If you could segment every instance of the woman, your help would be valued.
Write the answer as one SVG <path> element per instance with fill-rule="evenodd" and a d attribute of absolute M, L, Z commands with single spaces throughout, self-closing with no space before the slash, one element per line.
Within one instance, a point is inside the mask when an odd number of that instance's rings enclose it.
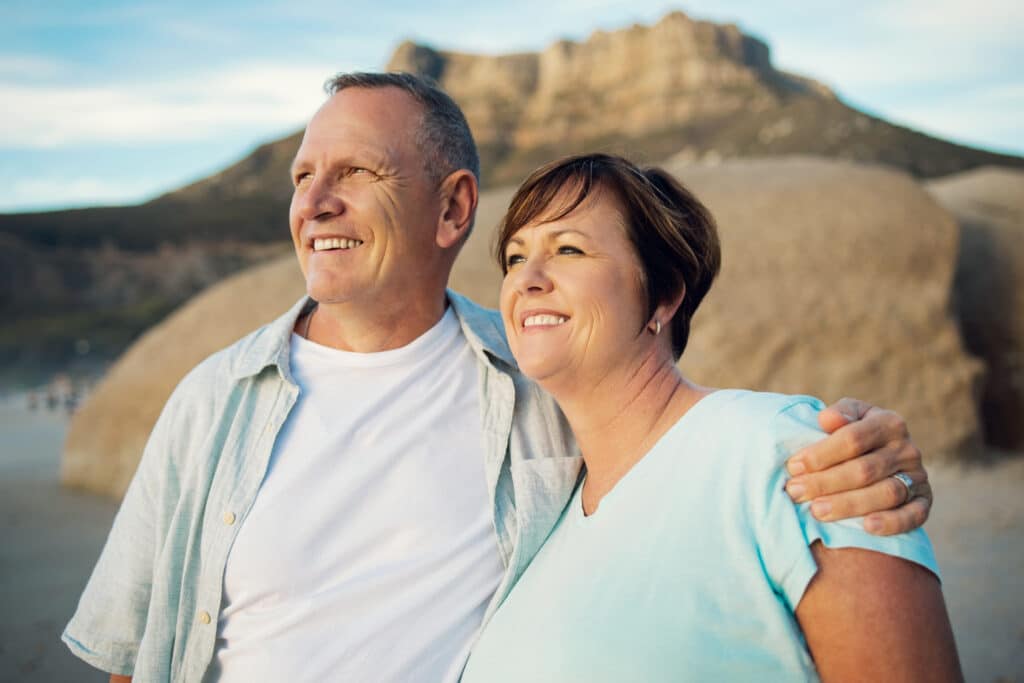
<path fill-rule="evenodd" d="M 704 206 L 663 170 L 638 168 L 618 157 L 590 155 L 558 161 L 535 172 L 516 193 L 499 233 L 498 254 L 505 274 L 500 307 L 512 350 L 522 370 L 556 398 L 572 426 L 586 464 L 586 475 L 541 551 L 486 628 L 465 670 L 465 682 L 531 681 L 792 680 L 956 680 L 962 677 L 929 543 L 922 531 L 892 537 L 869 536 L 857 523 L 820 523 L 804 507 L 793 508 L 783 490 L 785 458 L 818 437 L 816 398 L 703 388 L 686 380 L 675 365 L 687 342 L 691 319 L 719 269 L 719 244 L 713 220 Z"/>

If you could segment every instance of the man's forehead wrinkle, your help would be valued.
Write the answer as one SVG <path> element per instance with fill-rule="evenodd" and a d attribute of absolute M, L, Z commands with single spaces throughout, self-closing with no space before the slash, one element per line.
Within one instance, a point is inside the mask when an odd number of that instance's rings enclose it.
<path fill-rule="evenodd" d="M 291 164 L 293 168 L 323 165 L 356 165 L 369 166 L 373 170 L 392 170 L 400 164 L 401 155 L 398 147 L 391 143 L 368 136 L 349 135 L 336 130 L 334 134 L 327 134 L 304 140 Z"/>

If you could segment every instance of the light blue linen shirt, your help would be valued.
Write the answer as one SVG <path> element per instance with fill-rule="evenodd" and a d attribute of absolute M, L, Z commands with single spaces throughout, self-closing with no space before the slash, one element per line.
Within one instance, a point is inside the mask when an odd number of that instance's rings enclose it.
<path fill-rule="evenodd" d="M 922 530 L 884 538 L 865 533 L 859 519 L 824 524 L 811 515 L 808 504 L 794 506 L 783 489 L 786 478 L 784 461 L 796 450 L 824 437 L 816 421 L 822 403 L 810 398 L 722 389 L 700 400 L 602 500 L 595 515 L 584 517 L 579 492 L 574 495 L 558 525 L 480 637 L 465 670 L 462 683 L 589 683 L 635 681 L 814 681 L 818 677 L 793 612 L 818 567 L 808 546 L 819 540 L 828 546 L 864 548 L 904 558 L 938 572 L 930 544 Z"/>
<path fill-rule="evenodd" d="M 136 682 L 200 682 L 214 652 L 225 565 L 231 545 L 260 488 L 275 440 L 300 392 L 289 370 L 289 341 L 296 319 L 313 304 L 304 298 L 282 317 L 205 360 L 184 378 L 168 401 L 152 433 L 97 564 L 62 639 L 76 656 L 106 672 L 133 676 Z M 448 298 L 478 362 L 483 446 L 487 484 L 494 511 L 495 538 L 506 573 L 484 617 L 487 621 L 547 536 L 572 493 L 582 464 L 565 420 L 552 399 L 516 370 L 498 315 L 449 290 Z"/>

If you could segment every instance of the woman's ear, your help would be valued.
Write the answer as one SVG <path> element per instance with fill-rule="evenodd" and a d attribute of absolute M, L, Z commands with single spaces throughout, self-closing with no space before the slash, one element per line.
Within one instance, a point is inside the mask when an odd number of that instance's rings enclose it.
<path fill-rule="evenodd" d="M 658 330 L 669 327 L 671 321 L 674 317 L 685 297 L 686 290 L 685 284 L 680 287 L 679 292 L 670 299 L 658 305 L 655 309 L 648 323 L 648 327 L 652 329 L 657 325 Z"/>
<path fill-rule="evenodd" d="M 441 182 L 441 211 L 439 218 L 436 239 L 439 246 L 445 249 L 461 245 L 468 235 L 472 227 L 478 202 L 478 185 L 475 176 L 465 168 L 452 173 Z"/>

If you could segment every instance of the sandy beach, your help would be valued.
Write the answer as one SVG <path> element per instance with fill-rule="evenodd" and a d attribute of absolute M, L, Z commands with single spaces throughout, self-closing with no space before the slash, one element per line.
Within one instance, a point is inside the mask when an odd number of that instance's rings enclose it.
<path fill-rule="evenodd" d="M 0 525 L 3 541 L 0 553 L 0 681 L 92 682 L 105 681 L 106 677 L 71 655 L 59 638 L 96 559 L 118 506 L 106 499 L 61 488 L 58 482 L 60 451 L 67 423 L 64 412 L 28 411 L 25 396 L 17 395 L 0 399 Z"/>
<path fill-rule="evenodd" d="M 99 552 L 117 506 L 111 501 L 59 488 L 57 478 L 61 445 L 66 427 L 64 415 L 29 411 L 23 395 L 0 399 L 0 522 L 3 540 L 0 557 L 0 681 L 104 681 L 105 677 L 72 657 L 58 639 Z M 967 467 L 930 465 L 939 502 L 926 528 L 933 540 L 943 574 L 945 594 L 967 680 L 983 682 L 1024 681 L 1024 495 L 1024 456 L 1000 459 L 996 464 Z"/>

